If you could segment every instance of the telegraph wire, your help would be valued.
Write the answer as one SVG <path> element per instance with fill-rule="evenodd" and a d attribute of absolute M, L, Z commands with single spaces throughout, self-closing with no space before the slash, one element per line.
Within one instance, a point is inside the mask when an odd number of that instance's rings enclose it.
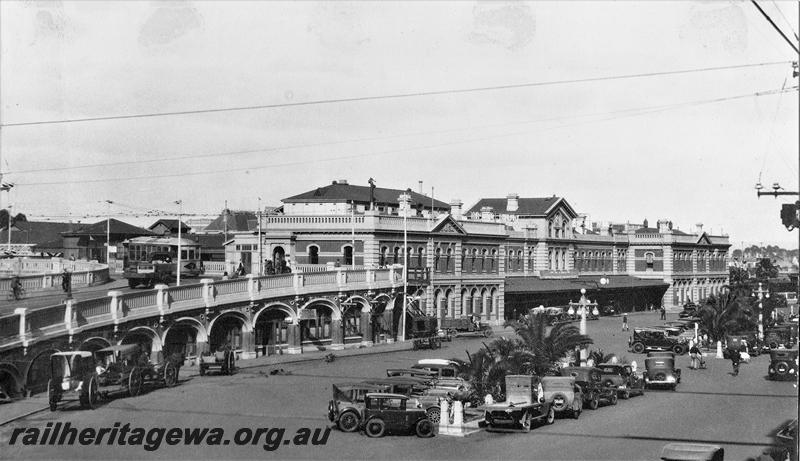
<path fill-rule="evenodd" d="M 772 3 L 783 19 L 788 26 L 793 35 L 795 36 L 796 40 L 800 41 L 800 37 L 795 31 L 793 26 L 789 20 L 786 17 L 777 3 L 773 0 L 772 1 Z"/>
<path fill-rule="evenodd" d="M 179 111 L 93 117 L 53 120 L 20 122 L 0 124 L 0 127 L 14 127 L 116 120 L 172 116 L 269 109 L 354 102 L 395 99 L 489 91 L 581 83 L 661 76 L 746 68 L 788 64 L 792 61 L 774 61 L 769 62 L 712 67 L 688 69 L 609 76 L 514 84 L 458 89 L 437 90 L 386 95 L 366 96 L 298 102 L 206 109 Z"/>
<path fill-rule="evenodd" d="M 83 184 L 122 181 L 198 176 L 210 174 L 229 173 L 314 163 L 353 159 L 436 148 L 470 143 L 531 133 L 528 131 L 523 131 L 465 140 L 453 141 L 429 145 L 395 149 L 322 159 L 304 160 L 257 166 L 243 167 L 194 172 L 172 173 L 156 175 L 110 178 L 86 179 L 79 182 Z M 631 109 L 638 111 L 622 116 L 637 116 L 669 110 L 747 98 L 765 96 L 795 91 L 799 88 L 795 86 L 789 88 L 779 89 L 735 96 L 673 104 L 640 109 Z M 51 181 L 26 183 L 18 181 L 17 186 L 46 186 L 72 184 L 76 181 Z M 556 126 L 540 131 L 546 131 L 589 123 L 593 123 L 612 120 L 622 117 L 615 116 L 596 120 L 591 120 Z"/>
<path fill-rule="evenodd" d="M 664 106 L 652 106 L 640 108 L 630 108 L 611 111 L 541 118 L 537 119 L 485 125 L 453 128 L 441 130 L 410 132 L 393 135 L 311 143 L 220 152 L 215 152 L 149 159 L 140 159 L 93 164 L 9 171 L 5 171 L 5 175 L 37 173 L 95 168 L 125 166 L 170 161 L 193 160 L 203 158 L 244 155 L 329 146 L 386 140 L 415 136 L 422 136 L 471 130 L 531 124 L 553 121 L 621 114 L 632 112 L 670 107 L 688 103 L 677 103 Z M 719 100 L 694 101 L 689 103 L 717 102 Z M 785 80 L 784 87 L 780 90 L 785 90 Z"/>
<path fill-rule="evenodd" d="M 773 27 L 784 39 L 792 48 L 795 52 L 800 54 L 800 51 L 797 47 L 784 33 L 758 4 L 755 0 L 751 0 L 751 2 L 767 20 Z"/>

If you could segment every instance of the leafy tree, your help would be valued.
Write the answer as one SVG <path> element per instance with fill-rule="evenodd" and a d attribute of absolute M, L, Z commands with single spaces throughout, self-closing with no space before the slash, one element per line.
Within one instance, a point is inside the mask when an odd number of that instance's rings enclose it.
<path fill-rule="evenodd" d="M 760 280 L 777 277 L 779 273 L 779 269 L 775 266 L 770 258 L 761 258 L 758 262 L 756 266 L 756 278 Z"/>
<path fill-rule="evenodd" d="M 731 266 L 729 270 L 729 278 L 731 286 L 737 286 L 746 284 L 749 280 L 749 274 L 747 270 L 743 268 L 739 267 Z"/>
<path fill-rule="evenodd" d="M 586 335 L 581 335 L 578 327 L 567 323 L 558 323 L 548 331 L 548 317 L 546 313 L 531 313 L 519 320 L 506 322 L 505 326 L 512 328 L 521 339 L 525 347 L 534 357 L 533 367 L 536 374 L 543 375 L 554 368 L 557 363 L 577 348 L 590 345 L 594 342 Z"/>
<path fill-rule="evenodd" d="M 728 334 L 744 330 L 752 326 L 752 314 L 749 310 L 744 310 L 738 296 L 731 291 L 721 293 L 716 297 L 710 299 L 699 309 L 700 323 L 703 330 L 709 335 L 710 339 L 717 343 L 717 356 L 722 358 L 722 342 Z"/>
<path fill-rule="evenodd" d="M 481 397 L 491 393 L 495 400 L 505 400 L 505 374 L 534 374 L 534 357 L 525 347 L 524 343 L 518 338 L 498 337 L 472 354 L 467 353 L 469 360 L 452 359 L 459 364 L 460 376 L 471 383 L 477 396 Z"/>
<path fill-rule="evenodd" d="M 9 213 L 7 209 L 2 209 L 0 212 L 0 228 L 4 228 L 8 227 L 8 221 Z M 11 221 L 12 226 L 17 222 L 22 222 L 27 220 L 26 216 L 22 213 L 18 213 L 16 216 L 12 216 Z"/>

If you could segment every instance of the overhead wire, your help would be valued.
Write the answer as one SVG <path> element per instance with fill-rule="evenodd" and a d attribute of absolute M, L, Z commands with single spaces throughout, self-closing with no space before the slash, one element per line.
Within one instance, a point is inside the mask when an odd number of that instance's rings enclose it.
<path fill-rule="evenodd" d="M 300 102 L 257 105 L 164 112 L 157 112 L 137 114 L 104 116 L 66 119 L 31 121 L 0 124 L 0 127 L 15 127 L 116 120 L 200 114 L 268 109 L 330 104 L 419 97 L 514 89 L 569 84 L 673 75 L 767 66 L 788 64 L 792 61 L 775 61 L 769 62 L 699 68 L 630 74 L 537 82 L 458 89 L 437 90 L 380 95 L 306 101 Z"/>
<path fill-rule="evenodd" d="M 791 22 L 788 20 L 779 6 L 774 0 L 771 1 L 775 8 L 788 26 L 790 30 L 797 40 L 800 41 L 800 37 L 795 30 Z"/>
<path fill-rule="evenodd" d="M 483 141 L 526 134 L 530 134 L 530 131 L 522 131 L 464 140 L 453 141 L 421 146 L 416 146 L 343 156 L 332 157 L 324 159 L 304 160 L 253 166 L 193 172 L 170 173 L 155 175 L 108 178 L 85 179 L 80 183 L 95 183 L 123 181 L 198 176 L 210 174 L 228 173 L 307 164 L 343 160 L 349 160 L 353 159 L 437 148 Z M 628 114 L 617 115 L 597 120 L 592 120 L 562 125 L 539 131 L 546 131 L 584 124 L 613 120 L 621 117 L 643 115 L 686 107 L 730 101 L 740 99 L 765 96 L 792 91 L 796 91 L 798 86 L 788 88 L 778 89 L 732 96 L 649 107 L 637 109 L 630 109 Z M 52 181 L 30 182 L 18 181 L 18 186 L 48 186 L 74 183 L 74 181 L 66 180 L 62 181 Z"/>

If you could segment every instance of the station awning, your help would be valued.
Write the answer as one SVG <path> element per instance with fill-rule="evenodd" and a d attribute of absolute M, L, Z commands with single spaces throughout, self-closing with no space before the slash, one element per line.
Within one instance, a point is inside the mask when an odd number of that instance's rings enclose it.
<path fill-rule="evenodd" d="M 642 288 L 666 288 L 670 284 L 658 279 L 646 279 L 623 275 L 612 275 L 608 276 L 584 276 L 562 279 L 544 279 L 532 276 L 524 277 L 506 277 L 504 294 L 545 293 L 551 293 L 579 291 L 583 288 L 589 291 L 602 290 L 607 291 L 619 289 Z M 602 286 L 600 282 L 600 278 L 606 278 L 610 282 Z"/>

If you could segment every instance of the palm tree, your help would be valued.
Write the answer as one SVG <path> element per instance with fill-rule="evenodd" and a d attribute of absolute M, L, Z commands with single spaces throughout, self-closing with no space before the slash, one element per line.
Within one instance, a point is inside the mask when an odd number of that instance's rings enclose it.
<path fill-rule="evenodd" d="M 544 313 L 532 313 L 519 320 L 506 322 L 505 326 L 512 328 L 521 339 L 525 347 L 534 357 L 533 367 L 536 374 L 543 375 L 552 370 L 555 365 L 578 347 L 584 347 L 594 342 L 586 335 L 582 335 L 576 326 L 566 323 L 557 324 L 548 330 L 548 316 Z"/>
<path fill-rule="evenodd" d="M 596 350 L 591 350 L 588 355 L 588 360 L 592 360 L 594 364 L 598 364 L 609 363 L 611 362 L 613 358 L 618 357 L 613 353 L 609 354 L 605 354 L 601 348 Z"/>
<path fill-rule="evenodd" d="M 473 354 L 467 353 L 468 360 L 452 359 L 460 364 L 460 376 L 472 384 L 476 396 L 482 397 L 489 393 L 497 400 L 504 400 L 505 394 L 505 374 L 533 374 L 533 366 L 534 358 L 525 348 L 523 343 L 518 339 L 514 338 L 498 337 L 488 344 L 484 343 L 482 348 Z"/>
<path fill-rule="evenodd" d="M 722 345 L 722 341 L 728 333 L 739 330 L 751 322 L 748 315 L 748 311 L 743 310 L 741 306 L 739 297 L 733 292 L 727 291 L 719 294 L 719 296 L 703 305 L 699 311 L 700 323 L 711 339 L 717 343 L 717 358 L 723 358 Z"/>

